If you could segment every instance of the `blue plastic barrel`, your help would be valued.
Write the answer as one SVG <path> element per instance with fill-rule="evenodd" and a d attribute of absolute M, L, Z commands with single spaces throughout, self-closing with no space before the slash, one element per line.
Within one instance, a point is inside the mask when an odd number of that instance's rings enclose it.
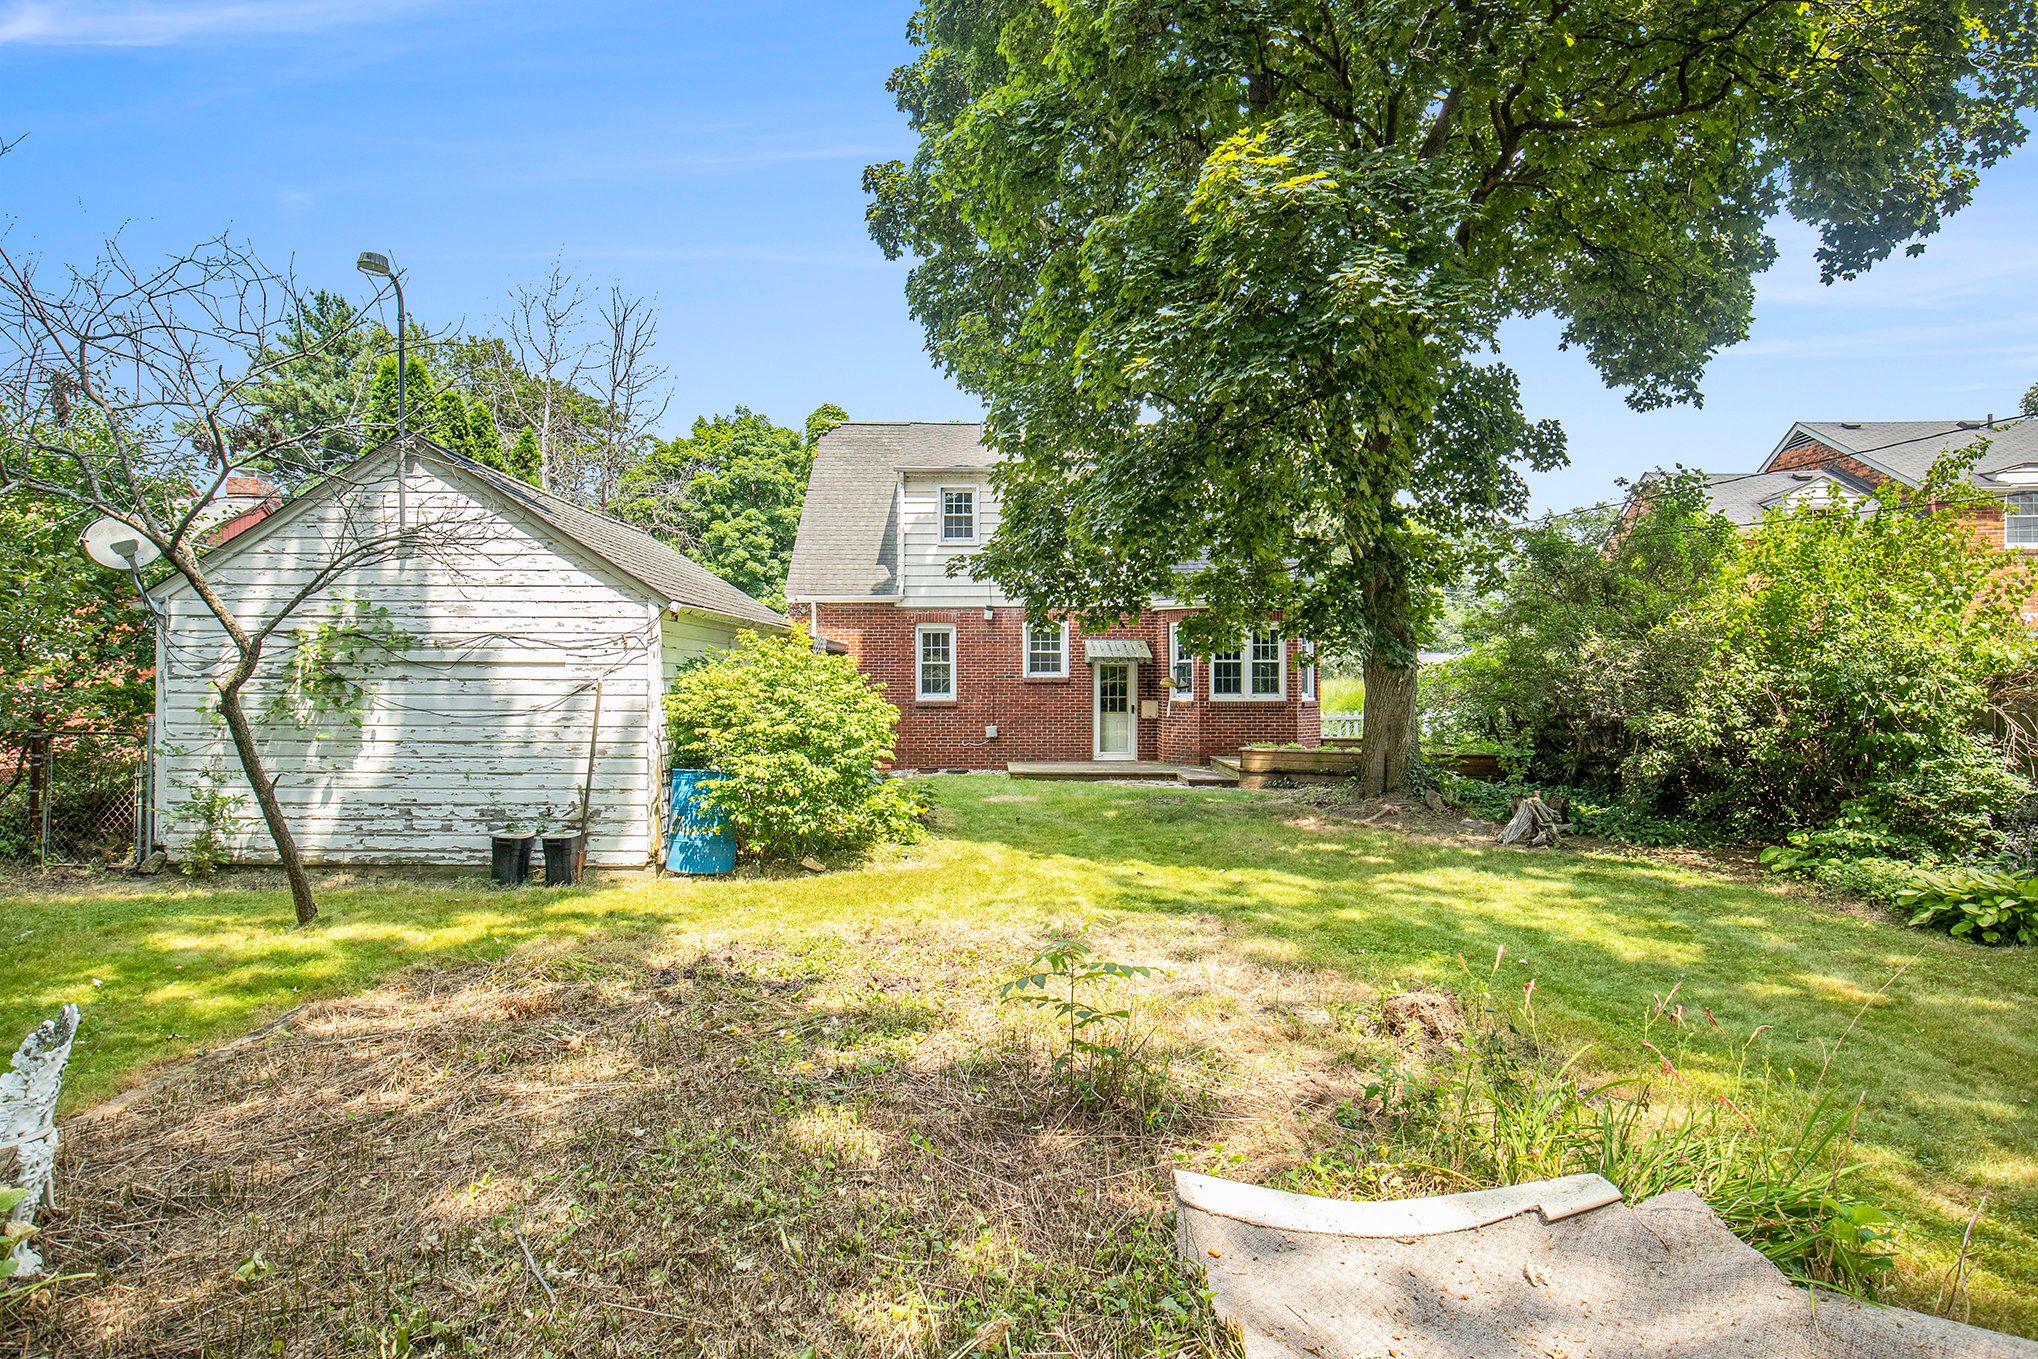
<path fill-rule="evenodd" d="M 735 867 L 737 846 L 734 834 L 720 815 L 705 804 L 702 795 L 707 785 L 727 777 L 717 770 L 676 769 L 671 770 L 666 868 L 673 873 L 715 875 L 730 873 Z"/>

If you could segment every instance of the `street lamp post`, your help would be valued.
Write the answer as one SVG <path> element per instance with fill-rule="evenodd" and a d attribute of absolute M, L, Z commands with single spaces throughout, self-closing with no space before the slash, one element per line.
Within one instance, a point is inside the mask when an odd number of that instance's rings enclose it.
<path fill-rule="evenodd" d="M 397 518 L 399 534 L 407 532 L 407 375 L 405 302 L 400 277 L 385 254 L 364 250 L 357 258 L 357 269 L 368 276 L 388 278 L 394 289 L 397 305 L 398 408 Z"/>

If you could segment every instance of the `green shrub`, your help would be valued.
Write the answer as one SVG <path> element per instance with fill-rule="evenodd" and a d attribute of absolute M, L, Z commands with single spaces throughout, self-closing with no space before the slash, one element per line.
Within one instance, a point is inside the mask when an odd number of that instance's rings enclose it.
<path fill-rule="evenodd" d="M 1910 885 L 1893 894 L 1896 906 L 1911 912 L 1909 923 L 1914 927 L 1941 930 L 1953 936 L 1984 945 L 2038 944 L 2038 877 L 1965 867 L 1939 871 L 1917 871 Z"/>
<path fill-rule="evenodd" d="M 815 855 L 861 851 L 876 843 L 911 838 L 918 830 L 922 807 L 914 791 L 881 773 L 893 753 L 897 711 L 847 658 L 815 653 L 805 633 L 797 629 L 785 637 L 743 633 L 736 645 L 679 673 L 665 699 L 672 758 L 676 767 L 712 768 L 727 774 L 704 792 L 711 807 L 732 822 L 744 853 L 761 859 L 787 861 Z"/>
<path fill-rule="evenodd" d="M 1661 815 L 1591 790 L 1560 786 L 1536 786 L 1520 780 L 1493 782 L 1448 774 L 1433 774 L 1429 782 L 1453 805 L 1476 817 L 1503 822 L 1512 814 L 1514 800 L 1536 792 L 1554 806 L 1561 804 L 1575 833 L 1623 843 L 1657 846 L 1685 846 L 1715 843 L 1719 837 L 1702 824 Z"/>
<path fill-rule="evenodd" d="M 1808 875 L 1823 886 L 1880 905 L 1888 906 L 1896 904 L 1900 893 L 1914 884 L 1920 869 L 1919 864 L 1908 860 L 1879 856 L 1827 858 L 1814 866 Z"/>
<path fill-rule="evenodd" d="M 1936 465 L 1919 488 L 1880 487 L 1870 513 L 1803 507 L 1766 517 L 1707 589 L 1652 635 L 1651 645 L 1683 659 L 1688 683 L 1634 725 L 1644 744 L 1622 771 L 1630 789 L 1750 839 L 1842 821 L 1876 822 L 1894 835 L 1953 853 L 1970 853 L 2030 796 L 2030 784 L 2008 770 L 1999 746 L 1978 732 L 1991 713 L 1991 684 L 2032 665 L 2033 645 L 2020 611 L 2034 584 L 2033 563 L 1981 542 L 1966 520 L 1981 495 L 1966 482 L 1967 461 L 1948 458 Z"/>
<path fill-rule="evenodd" d="M 1501 591 L 1466 622 L 1472 651 L 1437 678 L 1424 729 L 1484 735 L 1530 752 L 1519 779 L 1528 786 L 1584 788 L 1573 823 L 1605 834 L 1662 837 L 1700 826 L 1705 838 L 1778 842 L 1795 832 L 1837 833 L 1809 846 L 1796 870 L 1819 877 L 1843 858 L 1964 858 L 1995 853 L 2032 788 L 1985 729 L 2004 720 L 1993 694 L 2038 667 L 2021 609 L 2038 579 L 2038 563 L 1982 542 L 1967 520 L 1986 499 L 1966 479 L 1972 456 L 1942 458 L 1919 487 L 1883 486 L 1866 508 L 1802 505 L 1770 514 L 1744 536 L 1705 509 L 1701 486 L 1684 474 L 1649 485 L 1638 517 L 1542 527 L 1523 536 Z"/>

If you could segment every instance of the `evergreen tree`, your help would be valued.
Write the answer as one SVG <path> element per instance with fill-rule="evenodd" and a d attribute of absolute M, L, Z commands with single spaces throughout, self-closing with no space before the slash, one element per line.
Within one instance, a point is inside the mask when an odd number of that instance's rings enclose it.
<path fill-rule="evenodd" d="M 378 359 L 368 387 L 363 430 L 365 446 L 371 448 L 394 438 L 398 429 L 398 359 L 393 353 Z M 427 361 L 419 355 L 407 358 L 404 375 L 404 404 L 408 428 L 431 437 L 436 423 L 438 390 Z"/>
<path fill-rule="evenodd" d="M 344 297 L 320 290 L 301 302 L 273 345 L 257 349 L 251 356 L 252 367 L 275 366 L 252 385 L 246 404 L 264 414 L 287 447 L 269 471 L 287 481 L 299 474 L 323 470 L 356 456 L 362 449 L 360 422 L 365 394 L 364 361 L 387 336 L 380 326 L 364 320 Z"/>
<path fill-rule="evenodd" d="M 504 457 L 502 469 L 510 475 L 536 486 L 541 484 L 543 463 L 541 450 L 534 430 L 526 425 L 520 431 Z"/>
<path fill-rule="evenodd" d="M 504 460 L 500 436 L 492 415 L 484 402 L 478 399 L 468 401 L 466 412 L 466 451 L 469 457 L 506 472 L 509 468 Z"/>
<path fill-rule="evenodd" d="M 468 404 L 459 392 L 449 388 L 439 391 L 425 421 L 413 421 L 413 428 L 451 451 L 466 457 L 475 457 L 468 440 Z"/>

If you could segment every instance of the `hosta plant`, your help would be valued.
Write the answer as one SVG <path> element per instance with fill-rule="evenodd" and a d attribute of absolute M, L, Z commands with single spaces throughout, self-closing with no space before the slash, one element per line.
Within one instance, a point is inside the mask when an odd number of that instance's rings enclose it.
<path fill-rule="evenodd" d="M 1911 886 L 1896 893 L 1896 904 L 1912 913 L 1909 922 L 1912 927 L 1941 929 L 1955 937 L 1986 945 L 2038 944 L 2038 877 L 2017 875 L 1998 871 L 1966 868 L 1918 873 Z"/>

